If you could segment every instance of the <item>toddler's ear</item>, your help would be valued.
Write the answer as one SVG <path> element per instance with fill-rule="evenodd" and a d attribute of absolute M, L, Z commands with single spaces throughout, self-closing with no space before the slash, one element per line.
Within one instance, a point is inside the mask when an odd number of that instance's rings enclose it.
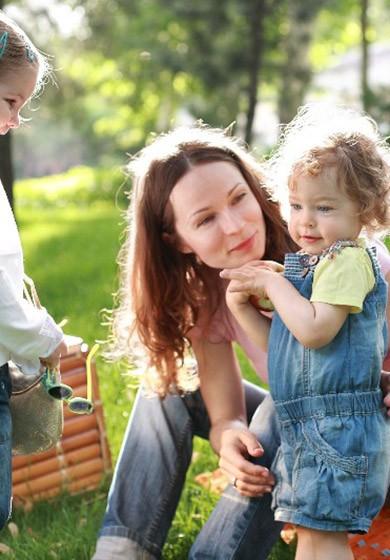
<path fill-rule="evenodd" d="M 193 253 L 193 251 L 190 246 L 185 243 L 180 238 L 177 234 L 164 232 L 162 235 L 163 241 L 168 245 L 175 247 L 179 252 L 187 254 L 192 253 Z"/>

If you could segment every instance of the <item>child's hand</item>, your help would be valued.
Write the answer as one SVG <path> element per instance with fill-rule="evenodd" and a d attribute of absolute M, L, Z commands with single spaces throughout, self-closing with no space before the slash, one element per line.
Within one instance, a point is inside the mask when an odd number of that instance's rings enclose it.
<path fill-rule="evenodd" d="M 235 307 L 248 304 L 251 296 L 249 292 L 241 290 L 239 282 L 235 280 L 231 280 L 228 285 L 225 296 L 227 305 L 229 309 L 233 311 Z"/>
<path fill-rule="evenodd" d="M 65 355 L 68 349 L 66 343 L 63 341 L 61 341 L 54 351 L 48 356 L 44 358 L 40 358 L 41 364 L 45 367 L 51 369 L 55 369 L 59 367 L 60 359 L 61 355 Z"/>
<path fill-rule="evenodd" d="M 380 383 L 383 394 L 384 399 L 384 403 L 387 409 L 387 415 L 390 416 L 390 372 L 382 370 L 381 377 L 381 383 Z"/>
<path fill-rule="evenodd" d="M 238 268 L 232 269 L 225 269 L 220 272 L 220 277 L 230 280 L 230 282 L 227 290 L 227 294 L 238 292 L 240 294 L 237 298 L 237 303 L 244 303 L 248 300 L 250 296 L 254 295 L 260 298 L 267 297 L 266 288 L 267 284 L 277 272 L 269 267 L 266 261 L 252 261 Z"/>

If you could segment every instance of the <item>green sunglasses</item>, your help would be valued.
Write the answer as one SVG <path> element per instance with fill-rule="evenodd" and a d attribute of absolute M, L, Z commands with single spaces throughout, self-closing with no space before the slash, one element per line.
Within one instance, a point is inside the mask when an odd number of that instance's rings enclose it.
<path fill-rule="evenodd" d="M 58 371 L 47 368 L 42 378 L 42 383 L 50 396 L 58 400 L 63 400 L 67 404 L 70 411 L 76 414 L 85 414 L 89 415 L 93 412 L 94 408 L 92 400 L 92 383 L 91 362 L 92 358 L 99 348 L 99 344 L 95 344 L 88 354 L 86 361 L 87 385 L 87 398 L 81 397 L 73 397 L 73 389 L 68 385 L 62 383 L 58 383 Z"/>

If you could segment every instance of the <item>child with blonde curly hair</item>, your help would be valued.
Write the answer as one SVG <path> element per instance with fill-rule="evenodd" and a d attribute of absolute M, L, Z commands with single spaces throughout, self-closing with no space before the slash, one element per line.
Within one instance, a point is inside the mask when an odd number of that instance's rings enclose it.
<path fill-rule="evenodd" d="M 277 477 L 273 498 L 275 519 L 298 525 L 297 560 L 325 560 L 332 558 L 352 560 L 353 556 L 348 544 L 348 533 L 365 533 L 383 505 L 389 484 L 390 464 L 390 425 L 383 408 L 380 386 L 381 366 L 387 346 L 386 308 L 387 285 L 381 273 L 370 237 L 375 233 L 388 230 L 390 222 L 389 204 L 390 190 L 390 149 L 380 138 L 376 125 L 369 117 L 348 109 L 315 104 L 304 107 L 286 130 L 279 149 L 268 165 L 275 179 L 277 199 L 289 205 L 289 233 L 300 248 L 299 252 L 286 255 L 284 273 L 280 275 L 270 263 L 253 262 L 236 269 L 225 269 L 220 275 L 230 280 L 226 296 L 229 307 L 249 336 L 268 353 L 269 383 L 281 426 L 281 446 L 271 468 Z M 253 296 L 270 298 L 275 309 L 272 320 L 260 313 L 252 303 Z"/>

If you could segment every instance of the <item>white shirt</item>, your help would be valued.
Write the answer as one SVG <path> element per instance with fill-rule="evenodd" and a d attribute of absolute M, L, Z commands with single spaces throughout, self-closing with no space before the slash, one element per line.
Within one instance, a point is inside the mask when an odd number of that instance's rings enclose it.
<path fill-rule="evenodd" d="M 11 360 L 27 375 L 36 374 L 40 367 L 39 357 L 47 357 L 54 351 L 64 337 L 61 330 L 44 308 L 38 309 L 23 298 L 23 281 L 24 273 L 22 248 L 15 220 L 4 189 L 0 182 L 0 366 Z"/>

